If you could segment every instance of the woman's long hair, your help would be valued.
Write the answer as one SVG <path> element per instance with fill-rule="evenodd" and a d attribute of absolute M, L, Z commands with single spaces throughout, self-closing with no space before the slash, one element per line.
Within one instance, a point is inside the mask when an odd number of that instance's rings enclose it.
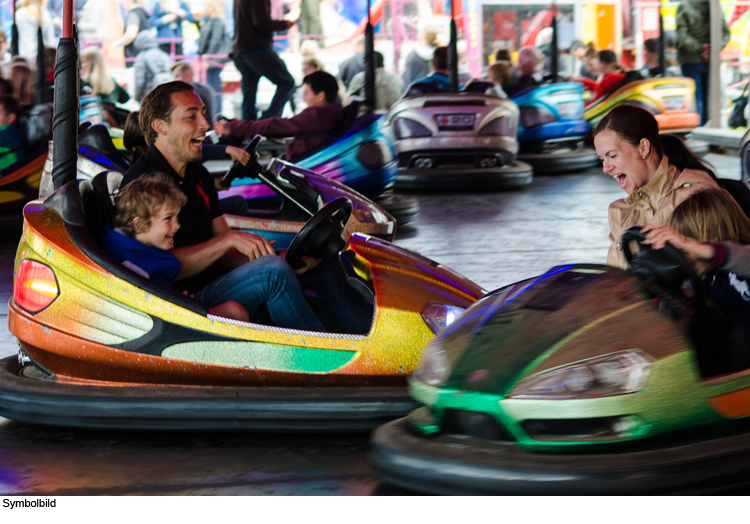
<path fill-rule="evenodd" d="M 19 102 L 22 106 L 34 104 L 34 91 L 32 69 L 26 64 L 20 61 L 11 64 L 9 79 L 13 90 L 13 95 Z"/>
<path fill-rule="evenodd" d="M 84 49 L 81 53 L 80 60 L 87 60 L 90 64 L 90 68 L 87 80 L 91 87 L 94 94 L 107 95 L 114 91 L 115 87 L 114 81 L 107 71 L 103 55 L 98 47 L 92 46 Z"/>
<path fill-rule="evenodd" d="M 671 135 L 660 135 L 657 121 L 649 111 L 635 106 L 625 105 L 616 107 L 600 120 L 594 131 L 594 137 L 608 128 L 618 134 L 621 138 L 637 148 L 643 138 L 648 140 L 654 153 L 661 159 L 666 153 L 670 163 L 681 170 L 690 169 L 703 170 L 716 180 L 716 175 L 711 166 L 691 151 L 679 137 Z"/>
<path fill-rule="evenodd" d="M 701 242 L 718 242 L 731 241 L 740 244 L 750 244 L 750 220 L 736 201 L 727 191 L 719 188 L 711 188 L 695 193 L 675 208 L 671 218 L 670 225 L 680 233 Z"/>

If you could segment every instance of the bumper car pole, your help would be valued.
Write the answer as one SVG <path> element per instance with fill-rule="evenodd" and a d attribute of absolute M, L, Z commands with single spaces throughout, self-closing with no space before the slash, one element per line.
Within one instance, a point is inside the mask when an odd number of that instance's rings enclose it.
<path fill-rule="evenodd" d="M 13 0 L 13 19 L 11 29 L 11 39 L 10 52 L 13 58 L 19 55 L 19 39 L 18 28 L 16 22 L 16 0 Z"/>
<path fill-rule="evenodd" d="M 37 57 L 36 74 L 35 97 L 36 104 L 41 104 L 45 103 L 47 94 L 45 52 L 42 26 L 37 28 Z"/>
<path fill-rule="evenodd" d="M 57 51 L 57 60 L 55 70 L 55 88 L 54 99 L 55 111 L 53 121 L 53 135 L 54 151 L 52 177 L 55 191 L 67 182 L 76 178 L 76 170 L 78 143 L 79 86 L 77 40 L 74 30 L 73 21 L 73 0 L 64 0 L 63 9 L 63 21 L 62 34 Z"/>
<path fill-rule="evenodd" d="M 365 72 L 365 83 L 364 88 L 365 98 L 365 102 L 371 110 L 375 110 L 375 77 L 374 54 L 374 40 L 373 27 L 371 21 L 370 0 L 367 1 L 367 15 L 368 21 L 365 30 L 365 54 L 364 58 Z"/>
<path fill-rule="evenodd" d="M 454 13 L 454 0 L 451 0 L 451 12 L 450 33 L 449 56 L 450 82 L 450 91 L 453 93 L 457 93 L 459 89 L 458 72 L 457 36 L 457 30 Z"/>

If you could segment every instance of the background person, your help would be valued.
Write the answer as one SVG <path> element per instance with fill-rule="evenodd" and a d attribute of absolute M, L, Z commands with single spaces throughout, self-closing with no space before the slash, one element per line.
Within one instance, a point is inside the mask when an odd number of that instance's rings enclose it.
<path fill-rule="evenodd" d="M 227 54 L 231 52 L 231 40 L 226 31 L 224 13 L 224 0 L 207 0 L 204 5 L 203 17 L 199 35 L 198 50 L 198 55 L 216 55 Z M 222 96 L 223 88 L 220 75 L 228 59 L 211 58 L 202 63 L 206 66 L 206 82 L 215 92 L 215 115 L 222 112 Z"/>
<path fill-rule="evenodd" d="M 0 95 L 0 171 L 4 170 L 8 167 L 14 164 L 23 158 L 25 154 L 25 139 L 23 131 L 18 124 L 20 109 L 18 102 L 15 98 L 9 95 Z"/>
<path fill-rule="evenodd" d="M 175 80 L 179 80 L 192 85 L 196 92 L 203 102 L 206 108 L 205 116 L 211 126 L 214 121 L 215 109 L 214 102 L 216 98 L 216 93 L 210 86 L 194 81 L 194 72 L 192 66 L 188 63 L 183 61 L 179 61 L 172 65 L 171 71 Z"/>
<path fill-rule="evenodd" d="M 99 47 L 88 47 L 81 52 L 80 59 L 80 67 L 83 85 L 88 85 L 91 89 L 93 94 L 99 95 L 103 102 L 119 103 L 122 104 L 127 102 L 130 98 L 126 90 L 119 85 L 107 71 L 104 58 L 101 53 Z"/>
<path fill-rule="evenodd" d="M 122 46 L 124 50 L 125 64 L 126 68 L 132 68 L 134 64 L 134 60 L 138 52 L 134 44 L 136 37 L 143 31 L 150 29 L 149 17 L 144 8 L 141 0 L 122 0 L 122 8 L 127 12 L 125 20 L 125 29 L 123 35 L 112 43 L 113 48 L 118 48 Z"/>
<path fill-rule="evenodd" d="M 701 124 L 705 124 L 708 119 L 709 81 L 710 7 L 710 0 L 682 0 L 677 8 L 675 24 L 677 33 L 676 38 L 677 60 L 681 66 L 683 75 L 696 81 L 696 103 L 698 112 L 701 116 Z M 723 15 L 721 15 L 722 31 L 722 50 L 730 40 L 730 32 Z"/>
<path fill-rule="evenodd" d="M 375 78 L 376 110 L 387 110 L 400 99 L 404 91 L 404 86 L 401 78 L 386 71 L 384 67 L 384 60 L 381 52 L 374 52 Z M 352 80 L 346 95 L 345 105 L 347 105 L 353 96 L 358 96 L 364 98 L 365 71 L 357 74 Z"/>
<path fill-rule="evenodd" d="M 432 61 L 435 50 L 439 46 L 438 33 L 436 29 L 430 26 L 425 26 L 419 33 L 417 47 L 408 54 L 405 61 L 403 76 L 403 81 L 405 86 L 409 86 L 415 81 L 420 78 L 426 77 L 434 67 Z"/>
<path fill-rule="evenodd" d="M 238 70 L 242 76 L 241 85 L 243 95 L 242 120 L 257 120 L 256 98 L 259 79 L 265 77 L 276 85 L 276 91 L 270 105 L 260 118 L 280 116 L 294 89 L 295 84 L 284 63 L 273 49 L 273 32 L 291 28 L 294 22 L 270 19 L 270 0 L 255 0 L 251 1 L 235 0 L 234 8 L 235 22 L 235 35 L 233 47 L 233 59 Z"/>
<path fill-rule="evenodd" d="M 143 31 L 137 35 L 134 45 L 138 51 L 134 65 L 134 80 L 135 86 L 134 91 L 136 100 L 141 101 L 145 96 L 149 92 L 156 86 L 173 80 L 170 68 L 170 59 L 168 55 L 158 47 L 155 37 L 151 31 Z"/>
<path fill-rule="evenodd" d="M 188 4 L 182 0 L 157 0 L 153 7 L 153 11 L 149 19 L 151 26 L 157 29 L 157 39 L 172 39 L 177 41 L 160 43 L 159 46 L 164 52 L 172 56 L 172 50 L 174 50 L 174 55 L 181 58 L 183 54 L 183 47 L 182 43 L 183 35 L 182 23 L 186 21 L 194 24 L 195 20 Z"/>

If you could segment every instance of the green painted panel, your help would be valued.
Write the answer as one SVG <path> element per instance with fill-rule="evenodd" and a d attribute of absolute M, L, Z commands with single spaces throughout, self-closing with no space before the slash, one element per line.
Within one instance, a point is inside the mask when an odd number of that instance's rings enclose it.
<path fill-rule="evenodd" d="M 312 373 L 326 373 L 336 370 L 349 362 L 357 351 L 332 350 L 303 347 L 284 346 L 252 341 L 216 341 L 214 342 L 195 342 L 176 344 L 165 349 L 161 354 L 165 357 L 204 363 L 278 371 Z"/>

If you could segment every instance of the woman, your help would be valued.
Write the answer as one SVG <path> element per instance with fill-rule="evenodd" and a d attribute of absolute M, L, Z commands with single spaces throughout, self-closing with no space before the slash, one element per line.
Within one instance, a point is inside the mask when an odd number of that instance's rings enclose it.
<path fill-rule="evenodd" d="M 80 67 L 83 84 L 91 87 L 92 93 L 100 96 L 103 102 L 120 103 L 126 103 L 130 98 L 128 94 L 107 72 L 104 59 L 98 47 L 88 47 L 81 52 L 80 59 Z"/>
<path fill-rule="evenodd" d="M 38 28 L 43 27 L 44 42 L 51 42 L 54 40 L 51 19 L 46 9 L 41 9 L 39 0 L 22 0 L 21 4 L 22 8 L 17 9 L 15 21 L 18 29 L 19 43 L 19 55 L 28 59 L 35 60 L 37 55 L 38 33 Z"/>
<path fill-rule="evenodd" d="M 223 55 L 231 52 L 231 40 L 227 36 L 225 29 L 224 0 L 207 0 L 204 6 L 202 24 L 200 29 L 198 55 Z M 213 89 L 217 95 L 215 103 L 216 114 L 222 113 L 222 93 L 223 89 L 220 74 L 227 60 L 226 58 L 210 58 L 203 62 L 206 69 L 206 81 Z"/>
<path fill-rule="evenodd" d="M 625 76 L 624 70 L 617 61 L 615 53 L 610 50 L 603 50 L 598 52 L 598 70 L 602 77 L 596 81 L 583 77 L 577 77 L 576 80 L 580 81 L 586 88 L 592 91 L 592 97 L 585 105 L 589 105 L 599 100 L 599 99 L 613 91 Z"/>
<path fill-rule="evenodd" d="M 19 102 L 22 107 L 30 106 L 34 104 L 34 82 L 31 68 L 25 62 L 17 61 L 11 64 L 9 79 L 13 90 L 13 95 Z"/>
<path fill-rule="evenodd" d="M 665 152 L 659 136 L 658 123 L 648 111 L 632 106 L 618 106 L 601 120 L 594 131 L 594 143 L 598 157 L 602 160 L 604 172 L 616 179 L 628 196 L 609 205 L 610 239 L 612 243 L 607 258 L 607 265 L 627 268 L 620 241 L 623 232 L 630 227 L 650 224 L 665 225 L 669 223 L 673 211 L 679 204 L 698 191 L 709 188 L 718 187 L 714 178 L 705 170 L 694 168 L 704 164 L 679 141 L 671 141 L 669 150 Z M 687 169 L 681 170 L 669 163 L 669 154 L 690 159 Z"/>

